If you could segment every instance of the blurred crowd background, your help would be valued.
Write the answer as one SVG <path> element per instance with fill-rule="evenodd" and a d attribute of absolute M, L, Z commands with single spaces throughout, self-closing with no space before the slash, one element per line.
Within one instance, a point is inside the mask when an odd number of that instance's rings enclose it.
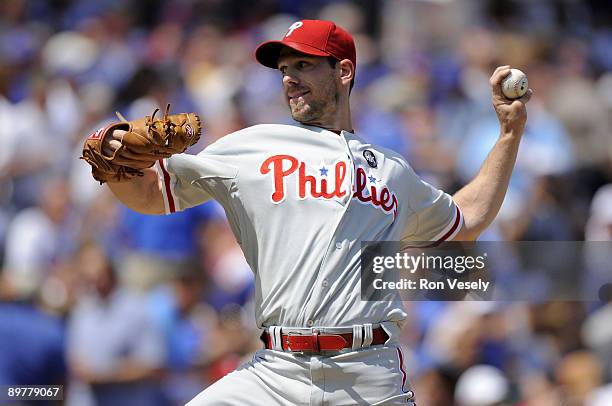
<path fill-rule="evenodd" d="M 280 73 L 257 65 L 252 54 L 260 41 L 281 37 L 291 23 L 300 18 L 332 19 L 355 35 L 358 51 L 357 81 L 351 98 L 356 131 L 370 141 L 402 152 L 422 178 L 451 193 L 473 177 L 499 134 L 487 81 L 495 66 L 509 64 L 526 72 L 535 94 L 528 107 L 529 117 L 516 168 L 501 214 L 482 240 L 612 240 L 612 3 L 602 0 L 511 1 L 321 0 L 1 0 L 0 7 L 0 384 L 64 384 L 67 405 L 180 405 L 237 366 L 260 347 L 251 301 L 254 280 L 221 210 L 214 202 L 171 216 L 145 216 L 127 210 L 90 176 L 90 168 L 79 158 L 84 138 L 122 112 L 128 119 L 143 116 L 170 102 L 174 111 L 198 111 L 206 127 L 200 143 L 189 150 L 192 154 L 228 133 L 257 123 L 290 123 L 288 109 L 282 104 Z M 403 337 L 409 373 L 420 406 L 560 405 L 612 406 L 612 294 L 606 293 L 599 302 L 407 302 L 409 314 Z"/>

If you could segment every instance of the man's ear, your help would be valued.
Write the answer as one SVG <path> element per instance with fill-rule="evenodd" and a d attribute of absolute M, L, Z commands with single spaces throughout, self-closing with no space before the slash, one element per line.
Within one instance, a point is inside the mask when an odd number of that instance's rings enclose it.
<path fill-rule="evenodd" d="M 355 69 L 355 68 L 352 62 L 348 59 L 344 59 L 339 62 L 339 63 L 341 79 L 343 83 L 350 84 L 350 82 L 354 79 Z"/>

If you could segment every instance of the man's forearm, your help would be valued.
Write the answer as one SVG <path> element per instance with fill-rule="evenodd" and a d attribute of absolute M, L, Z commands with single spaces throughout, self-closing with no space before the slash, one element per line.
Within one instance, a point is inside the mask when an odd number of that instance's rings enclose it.
<path fill-rule="evenodd" d="M 464 227 L 461 232 L 463 240 L 474 240 L 481 234 L 484 229 L 490 225 L 497 215 L 503 202 L 515 163 L 521 138 L 520 135 L 510 134 L 501 134 L 501 135 L 474 179 L 452 197 L 463 213 L 464 219 Z"/>
<path fill-rule="evenodd" d="M 463 212 L 464 224 L 455 240 L 475 240 L 482 232 L 496 217 L 503 202 L 516 159 L 521 137 L 524 131 L 527 118 L 526 104 L 534 93 L 529 89 L 520 99 L 509 99 L 504 96 L 501 87 L 502 80 L 510 73 L 510 66 L 504 65 L 496 68 L 489 81 L 492 94 L 492 103 L 500 124 L 500 136 L 475 178 L 453 196 L 455 202 Z"/>
<path fill-rule="evenodd" d="M 132 210 L 145 214 L 164 214 L 165 211 L 161 186 L 157 172 L 153 167 L 143 170 L 144 176 L 140 177 L 136 177 L 127 182 L 116 183 L 108 182 L 107 185 L 116 197 L 125 205 Z"/>

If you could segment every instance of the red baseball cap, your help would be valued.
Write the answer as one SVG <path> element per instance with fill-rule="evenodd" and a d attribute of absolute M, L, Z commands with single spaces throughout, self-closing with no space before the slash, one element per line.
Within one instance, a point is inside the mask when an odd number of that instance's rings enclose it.
<path fill-rule="evenodd" d="M 260 44 L 256 50 L 255 55 L 257 60 L 263 65 L 270 68 L 277 69 L 277 63 L 282 48 L 286 46 L 303 53 L 316 56 L 331 56 L 339 60 L 348 59 L 352 61 L 356 68 L 356 51 L 354 42 L 352 36 L 343 29 L 331 21 L 315 20 L 301 20 L 292 24 L 281 41 L 270 41 Z"/>

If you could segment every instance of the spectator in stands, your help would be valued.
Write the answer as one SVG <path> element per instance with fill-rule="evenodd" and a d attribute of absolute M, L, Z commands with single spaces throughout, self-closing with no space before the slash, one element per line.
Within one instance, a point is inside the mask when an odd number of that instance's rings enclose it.
<path fill-rule="evenodd" d="M 118 284 L 116 271 L 104 251 L 95 245 L 84 245 L 79 254 L 79 271 L 83 278 L 84 289 L 70 319 L 68 330 L 68 360 L 71 374 L 78 388 L 79 383 L 89 387 L 89 393 L 97 405 L 164 405 L 158 381 L 163 365 L 165 354 L 162 334 L 153 321 L 148 311 L 146 300 L 138 294 Z M 84 391 L 72 399 L 73 404 L 82 404 L 87 401 Z"/>

